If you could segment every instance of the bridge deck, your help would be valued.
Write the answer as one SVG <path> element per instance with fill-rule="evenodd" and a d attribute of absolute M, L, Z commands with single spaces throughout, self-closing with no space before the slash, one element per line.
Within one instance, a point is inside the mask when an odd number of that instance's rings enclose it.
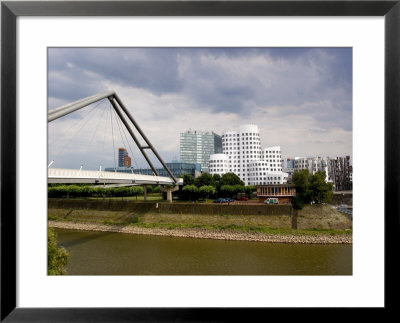
<path fill-rule="evenodd" d="M 171 178 L 167 177 L 144 175 L 127 173 L 86 170 L 63 169 L 57 168 L 48 168 L 48 183 L 80 183 L 103 184 L 126 184 L 141 185 L 145 184 L 152 185 L 183 185 L 183 179 L 178 179 L 178 183 L 175 184 Z"/>

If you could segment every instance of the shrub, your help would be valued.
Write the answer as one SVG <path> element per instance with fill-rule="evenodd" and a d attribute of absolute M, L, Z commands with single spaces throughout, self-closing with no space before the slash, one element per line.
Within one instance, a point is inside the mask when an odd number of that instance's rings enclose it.
<path fill-rule="evenodd" d="M 53 228 L 48 228 L 48 275 L 62 275 L 66 274 L 65 266 L 67 265 L 69 257 L 69 253 L 63 248 L 59 248 L 57 245 L 57 236 Z"/>

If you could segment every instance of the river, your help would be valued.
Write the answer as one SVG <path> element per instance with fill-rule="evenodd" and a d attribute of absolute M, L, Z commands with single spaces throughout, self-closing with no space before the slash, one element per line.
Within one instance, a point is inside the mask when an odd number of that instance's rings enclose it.
<path fill-rule="evenodd" d="M 70 252 L 70 259 L 66 268 L 69 275 L 352 275 L 352 244 L 295 244 L 199 239 L 104 232 L 95 232 L 60 229 L 55 229 L 58 236 L 58 243 Z"/>

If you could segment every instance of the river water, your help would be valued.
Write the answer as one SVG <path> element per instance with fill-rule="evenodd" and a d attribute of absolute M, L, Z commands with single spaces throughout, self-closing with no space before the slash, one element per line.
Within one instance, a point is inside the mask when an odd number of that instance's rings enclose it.
<path fill-rule="evenodd" d="M 60 229 L 54 229 L 58 235 L 59 245 L 65 247 L 70 253 L 70 259 L 66 269 L 69 275 L 352 275 L 352 244 L 292 244 L 257 242 L 215 240 L 157 236 L 102 232 L 94 232 Z"/>

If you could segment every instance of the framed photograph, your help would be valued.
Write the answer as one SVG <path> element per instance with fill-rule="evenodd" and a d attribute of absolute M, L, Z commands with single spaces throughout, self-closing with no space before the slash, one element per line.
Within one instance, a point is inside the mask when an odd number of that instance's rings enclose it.
<path fill-rule="evenodd" d="M 81 322 L 89 320 L 118 322 L 129 321 L 235 321 L 239 314 L 252 315 L 270 308 L 332 307 L 394 308 L 391 292 L 398 284 L 393 257 L 396 252 L 394 238 L 398 233 L 399 104 L 400 1 L 94 1 L 89 2 L 73 1 L 3 1 L 1 5 L 1 294 L 1 320 L 12 322 L 28 321 Z M 181 251 L 175 263 L 167 262 L 172 254 L 164 240 L 128 242 L 141 246 L 139 253 L 127 253 L 119 242 L 92 249 L 91 242 L 103 241 L 104 233 L 70 236 L 61 229 L 56 229 L 68 250 L 81 257 L 86 267 L 69 267 L 70 275 L 59 276 L 64 270 L 49 272 L 47 225 L 81 225 L 72 213 L 73 206 L 69 194 L 86 198 L 85 203 L 119 204 L 110 216 L 100 208 L 98 223 L 84 225 L 93 230 L 122 232 L 120 221 L 129 221 L 131 234 L 148 226 L 173 235 L 180 220 L 172 217 L 155 218 L 117 213 L 117 209 L 143 194 L 141 206 L 167 210 L 167 203 L 145 203 L 156 195 L 170 202 L 177 193 L 182 205 L 201 212 L 201 206 L 233 210 L 243 204 L 256 209 L 259 215 L 250 228 L 243 224 L 242 231 L 260 230 L 263 212 L 289 212 L 287 224 L 305 244 L 315 238 L 314 231 L 325 230 L 325 245 L 315 240 L 313 249 L 295 247 L 291 252 L 252 250 L 253 243 L 246 241 L 233 247 L 231 260 L 206 253 L 207 267 L 183 270 L 186 255 L 181 250 L 209 250 L 210 246 L 172 242 L 171 247 Z M 324 204 L 326 195 L 303 192 L 298 178 L 288 185 L 281 158 L 302 154 L 310 156 L 350 156 L 342 160 L 314 159 L 316 169 L 325 171 L 326 190 L 338 190 L 336 214 L 316 225 L 304 219 L 303 204 Z M 193 165 L 193 178 L 207 174 L 214 182 L 180 190 L 178 181 L 192 181 L 176 171 L 183 163 Z M 281 264 L 307 259 L 314 252 L 313 270 L 293 267 L 289 270 L 265 271 L 265 264 L 277 261 L 274 252 L 281 254 Z M 201 135 L 201 142 L 212 136 L 213 151 L 196 164 L 191 158 L 194 135 Z M 246 130 L 255 147 L 248 146 L 246 169 L 237 159 L 246 157 L 243 150 L 228 147 L 232 138 L 244 147 Z M 54 120 L 90 105 L 95 113 L 82 115 L 84 120 L 68 115 L 70 123 Z M 216 183 L 227 173 L 233 175 L 243 187 L 232 193 L 234 178 L 224 189 Z M 133 271 L 117 263 L 128 256 L 141 259 L 142 267 Z M 355 166 L 351 181 L 340 181 L 337 173 L 349 168 L 348 162 Z M 351 197 L 354 208 L 350 227 L 343 224 L 353 208 L 346 207 L 347 190 L 352 190 Z M 103 270 L 96 256 L 107 252 L 112 255 L 108 268 Z M 164 184 L 156 194 L 150 189 L 134 190 L 139 181 L 144 185 Z M 85 157 L 68 157 L 71 145 L 81 151 Z M 143 108 L 133 116 L 129 114 L 129 106 L 135 103 Z M 233 226 L 232 217 L 219 215 L 226 227 Z M 133 153 L 127 139 L 130 135 L 139 148 Z M 99 188 L 82 189 L 85 183 L 104 185 Z M 48 197 L 68 197 L 65 201 L 48 201 Z M 87 180 L 93 171 L 102 182 Z M 145 169 L 137 159 L 137 155 L 150 165 Z M 267 166 L 267 173 L 257 173 L 259 167 Z M 306 163 L 308 158 L 296 158 L 295 163 Z M 317 186 L 312 168 L 309 180 Z M 242 233 L 241 237 L 255 237 L 254 233 Z M 326 267 L 335 258 L 338 266 Z M 195 222 L 198 227 L 214 224 Z M 67 138 L 70 148 L 59 140 Z M 177 159 L 178 135 L 181 148 Z"/>

